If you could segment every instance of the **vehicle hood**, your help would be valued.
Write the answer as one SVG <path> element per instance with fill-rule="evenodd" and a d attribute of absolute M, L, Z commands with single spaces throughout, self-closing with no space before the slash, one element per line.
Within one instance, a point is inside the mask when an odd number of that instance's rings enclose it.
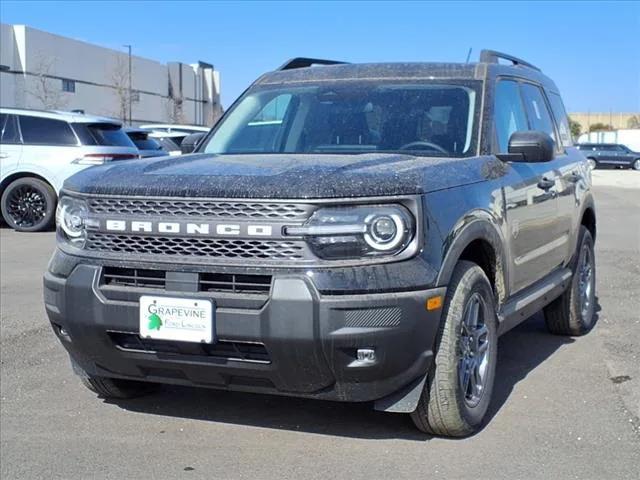
<path fill-rule="evenodd" d="M 416 194 L 483 181 L 502 163 L 494 157 L 477 157 L 461 159 L 422 157 L 393 154 L 325 155 L 305 154 L 233 155 L 191 154 L 181 156 L 118 162 L 90 168 L 70 177 L 64 184 L 65 190 L 88 194 L 101 194 L 135 196 L 167 196 L 233 198 L 332 198 Z"/>

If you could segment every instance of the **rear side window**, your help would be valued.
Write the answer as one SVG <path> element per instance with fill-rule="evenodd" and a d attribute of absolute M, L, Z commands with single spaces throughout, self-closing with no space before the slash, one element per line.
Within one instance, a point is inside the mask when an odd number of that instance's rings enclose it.
<path fill-rule="evenodd" d="M 573 145 L 570 127 L 568 117 L 560 95 L 550 92 L 548 96 L 552 111 L 558 127 L 560 138 L 560 142 L 563 146 L 568 147 Z"/>
<path fill-rule="evenodd" d="M 553 121 L 546 104 L 544 97 L 540 88 L 531 84 L 522 84 L 522 88 L 523 98 L 529 121 L 530 129 L 545 132 L 557 142 Z"/>
<path fill-rule="evenodd" d="M 495 105 L 495 115 L 494 113 L 496 135 L 499 149 L 499 153 L 507 153 L 509 139 L 512 134 L 517 131 L 524 131 L 528 130 L 528 126 L 526 116 L 524 111 L 519 88 L 516 82 L 508 80 L 501 80 L 496 84 Z"/>
<path fill-rule="evenodd" d="M 64 146 L 74 146 L 79 142 L 67 122 L 61 120 L 21 115 L 19 117 L 20 127 L 24 144 L 39 145 Z"/>
<path fill-rule="evenodd" d="M 17 125 L 17 120 L 16 115 L 0 114 L 0 128 L 1 132 L 0 139 L 0 143 L 7 144 L 17 144 L 21 143 L 19 131 Z"/>
<path fill-rule="evenodd" d="M 81 141 L 82 145 L 97 146 L 110 146 L 133 147 L 134 145 L 120 125 L 109 123 L 97 123 L 93 124 L 75 123 L 73 127 Z"/>

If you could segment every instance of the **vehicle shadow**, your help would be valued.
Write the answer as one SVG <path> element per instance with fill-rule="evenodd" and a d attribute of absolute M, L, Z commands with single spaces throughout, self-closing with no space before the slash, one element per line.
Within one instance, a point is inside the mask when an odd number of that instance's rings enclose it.
<path fill-rule="evenodd" d="M 353 404 L 284 397 L 173 386 L 165 386 L 157 394 L 137 399 L 109 401 L 126 410 L 156 415 L 214 422 L 355 438 L 376 439 L 397 439 L 425 441 L 431 438 L 415 429 L 408 415 L 393 414 L 374 411 L 370 404 Z M 546 331 L 542 314 L 538 313 L 500 339 L 498 368 L 492 404 L 488 416 L 488 421 L 495 416 L 507 401 L 516 384 L 526 378 L 528 374 L 541 364 L 562 346 L 574 342 L 572 338 L 552 335 Z"/>

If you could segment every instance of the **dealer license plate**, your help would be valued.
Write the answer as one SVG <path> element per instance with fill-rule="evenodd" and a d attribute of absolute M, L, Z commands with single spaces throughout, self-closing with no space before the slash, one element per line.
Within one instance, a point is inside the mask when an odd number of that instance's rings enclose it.
<path fill-rule="evenodd" d="M 210 300 L 155 296 L 140 296 L 139 331 L 142 338 L 188 342 L 209 343 L 214 342 L 214 325 L 215 321 L 213 304 Z"/>

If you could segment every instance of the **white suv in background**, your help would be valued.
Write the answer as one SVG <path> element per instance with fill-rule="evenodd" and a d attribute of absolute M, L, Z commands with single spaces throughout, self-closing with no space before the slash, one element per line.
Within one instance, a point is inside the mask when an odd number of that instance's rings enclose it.
<path fill-rule="evenodd" d="M 87 167 L 111 161 L 139 158 L 138 150 L 123 130 L 121 123 L 112 119 L 74 113 L 5 108 L 0 108 L 0 206 L 3 219 L 11 227 L 19 231 L 39 231 L 49 228 L 54 220 L 58 192 L 66 178 Z"/>

